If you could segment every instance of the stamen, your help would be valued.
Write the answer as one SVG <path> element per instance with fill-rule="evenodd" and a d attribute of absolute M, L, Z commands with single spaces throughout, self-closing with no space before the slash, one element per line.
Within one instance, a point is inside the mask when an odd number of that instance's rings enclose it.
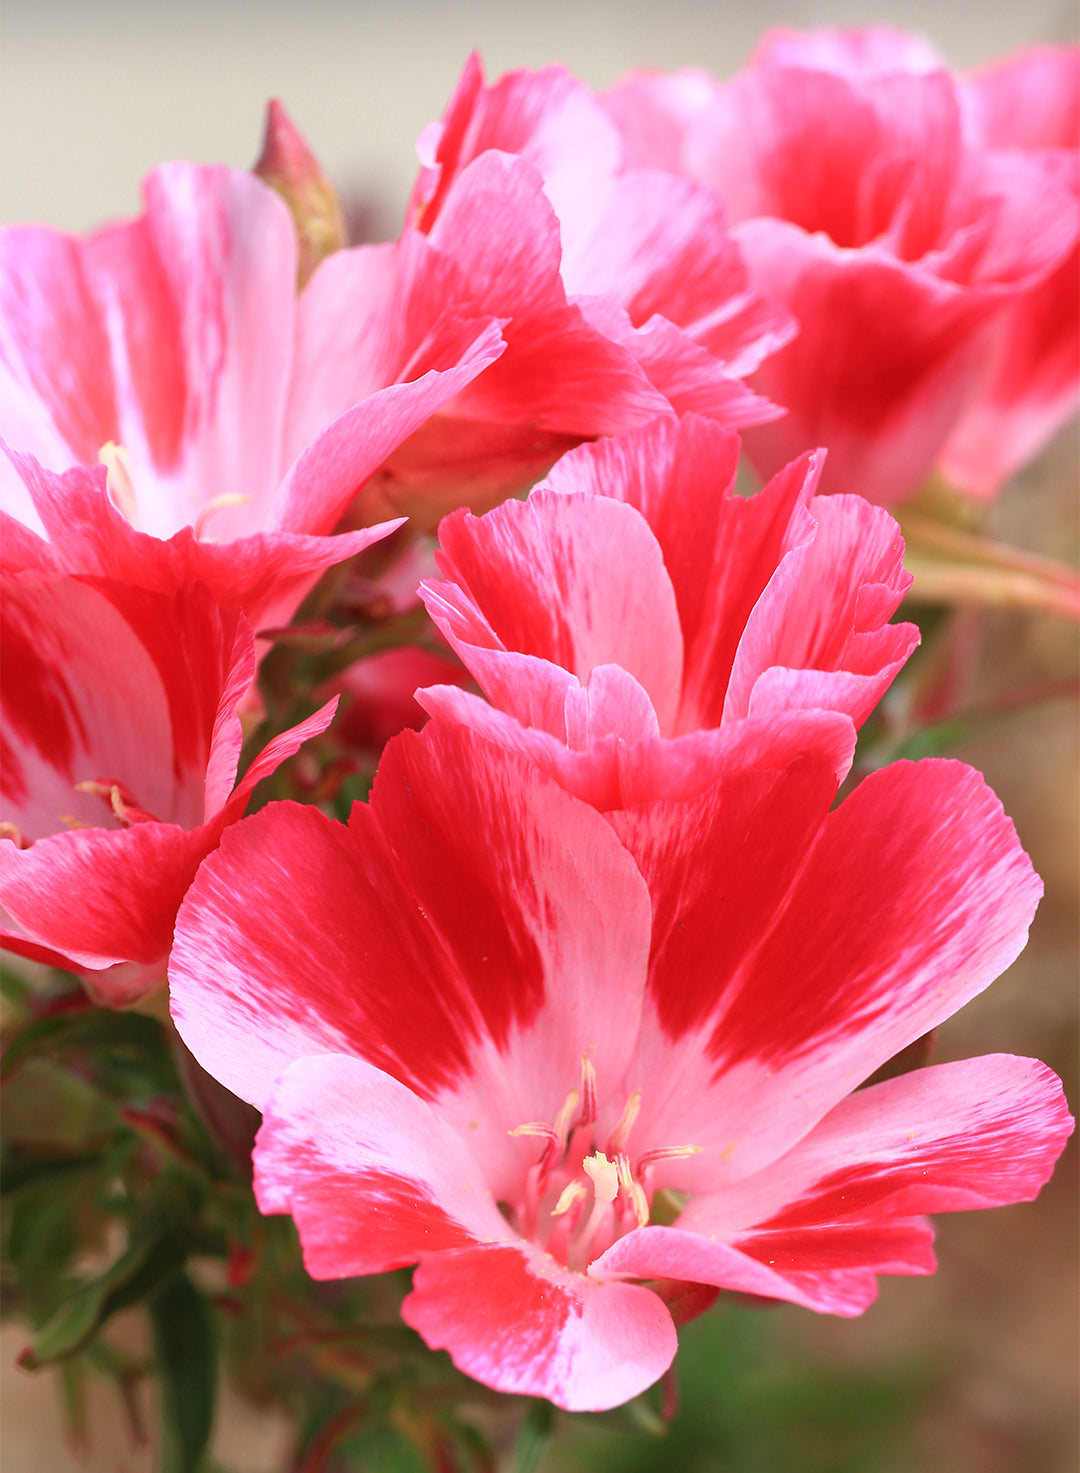
<path fill-rule="evenodd" d="M 637 1164 L 637 1172 L 639 1176 L 656 1163 L 665 1160 L 686 1158 L 702 1152 L 703 1148 L 695 1145 L 685 1145 L 677 1147 L 658 1148 L 645 1153 L 639 1160 Z"/>
<path fill-rule="evenodd" d="M 638 1227 L 643 1228 L 649 1224 L 651 1213 L 650 1204 L 645 1190 L 638 1181 L 633 1180 L 630 1189 L 630 1196 Z"/>
<path fill-rule="evenodd" d="M 508 1131 L 509 1135 L 513 1137 L 530 1135 L 544 1137 L 553 1143 L 557 1141 L 556 1133 L 552 1127 L 542 1122 L 530 1122 L 518 1126 Z"/>
<path fill-rule="evenodd" d="M 13 841 L 20 850 L 29 847 L 29 843 L 23 839 L 21 832 L 16 825 L 8 821 L 0 821 L 0 839 L 8 839 Z"/>
<path fill-rule="evenodd" d="M 572 1180 L 564 1188 L 555 1206 L 551 1211 L 551 1216 L 561 1216 L 568 1212 L 575 1203 L 583 1201 L 587 1194 L 587 1189 L 580 1180 Z"/>
<path fill-rule="evenodd" d="M 206 502 L 201 509 L 194 523 L 194 534 L 197 540 L 201 540 L 206 521 L 218 511 L 227 507 L 248 504 L 253 499 L 250 495 L 238 493 L 223 493 Z"/>
<path fill-rule="evenodd" d="M 579 1126 L 591 1124 L 596 1120 L 598 1112 L 598 1097 L 596 1072 L 587 1054 L 583 1053 L 581 1062 L 582 1076 L 582 1105 L 580 1114 L 576 1123 Z"/>
<path fill-rule="evenodd" d="M 628 1139 L 641 1107 L 641 1089 L 633 1091 L 628 1099 L 621 1116 L 609 1139 L 607 1149 L 613 1154 L 622 1151 Z"/>
<path fill-rule="evenodd" d="M 642 1186 L 635 1179 L 631 1170 L 629 1158 L 621 1152 L 616 1158 L 620 1188 L 626 1195 L 632 1208 L 638 1227 L 644 1227 L 649 1223 L 650 1209 L 648 1199 Z"/>
<path fill-rule="evenodd" d="M 120 822 L 126 825 L 142 822 L 157 822 L 156 816 L 136 804 L 131 794 L 120 784 L 103 779 L 85 781 L 75 784 L 76 791 L 88 793 L 102 798 L 107 801 L 114 816 Z"/>
<path fill-rule="evenodd" d="M 110 498 L 116 507 L 135 530 L 139 529 L 138 510 L 129 456 L 122 446 L 110 440 L 99 448 L 98 457 L 99 463 L 107 467 L 107 487 Z"/>
<path fill-rule="evenodd" d="M 553 1133 L 556 1139 L 557 1152 L 560 1157 L 565 1153 L 570 1129 L 570 1124 L 579 1103 L 580 1097 L 577 1091 L 572 1089 L 560 1109 L 555 1119 Z"/>

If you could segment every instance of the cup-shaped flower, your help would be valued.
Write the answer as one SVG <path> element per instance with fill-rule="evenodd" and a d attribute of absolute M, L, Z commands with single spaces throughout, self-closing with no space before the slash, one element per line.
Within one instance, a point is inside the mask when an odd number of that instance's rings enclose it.
<path fill-rule="evenodd" d="M 740 437 L 692 415 L 574 450 L 524 502 L 509 502 L 478 519 L 462 510 L 443 521 L 436 558 L 445 579 L 420 585 L 429 612 L 492 703 L 454 688 L 421 691 L 420 703 L 528 753 L 575 793 L 602 808 L 623 806 L 707 780 L 703 774 L 742 751 L 807 742 L 811 728 L 831 749 L 838 773 L 849 765 L 855 733 L 919 641 L 914 625 L 889 623 L 908 585 L 899 530 L 887 512 L 854 496 L 815 497 L 825 453 L 802 456 L 751 498 L 735 494 Z"/>
<path fill-rule="evenodd" d="M 874 1070 L 984 987 L 1021 947 L 1040 888 L 1008 822 L 977 774 L 955 763 L 901 764 L 873 775 L 831 813 L 836 776 L 818 756 L 729 776 L 692 801 L 643 804 L 611 824 L 519 756 L 439 720 L 388 745 L 368 805 L 356 804 L 347 827 L 294 803 L 273 804 L 230 830 L 200 871 L 179 913 L 170 972 L 173 1017 L 186 1043 L 207 1070 L 264 1112 L 254 1158 L 260 1208 L 294 1215 L 309 1272 L 324 1279 L 419 1265 L 402 1313 L 432 1347 L 445 1347 L 463 1370 L 499 1390 L 544 1396 L 569 1409 L 604 1409 L 635 1395 L 663 1373 L 677 1349 L 671 1305 L 700 1309 L 716 1289 L 731 1288 L 850 1316 L 873 1299 L 876 1273 L 930 1273 L 934 1264 L 926 1212 L 1022 1200 L 1038 1192 L 1071 1127 L 1058 1082 L 1039 1062 L 1000 1055 L 942 1065 L 857 1091 Z"/>
<path fill-rule="evenodd" d="M 888 505 L 916 492 L 977 392 L 986 369 L 986 335 L 999 315 L 1064 265 L 1076 243 L 1079 217 L 1075 190 L 1039 151 L 993 146 L 971 136 L 957 80 L 921 42 L 888 30 L 767 35 L 746 71 L 722 86 L 700 72 L 628 78 L 605 96 L 609 112 L 622 126 L 629 155 L 637 163 L 675 169 L 718 190 L 730 213 L 755 289 L 783 302 L 799 321 L 799 336 L 760 367 L 753 384 L 789 410 L 784 419 L 750 432 L 747 445 L 763 474 L 771 474 L 793 455 L 823 443 L 831 452 L 822 489 L 858 493 Z"/>
<path fill-rule="evenodd" d="M 3 572 L 0 605 L 0 710 L 4 731 L 4 759 L 0 782 L 0 944 L 11 950 L 82 974 L 97 1000 L 118 1005 L 131 1002 L 163 980 L 177 909 L 202 859 L 216 846 L 224 828 L 242 815 L 255 784 L 330 722 L 335 702 L 273 740 L 236 783 L 242 736 L 237 710 L 256 673 L 253 631 L 239 610 L 221 608 L 200 583 L 172 593 L 151 592 L 110 578 L 79 578 L 38 571 Z"/>

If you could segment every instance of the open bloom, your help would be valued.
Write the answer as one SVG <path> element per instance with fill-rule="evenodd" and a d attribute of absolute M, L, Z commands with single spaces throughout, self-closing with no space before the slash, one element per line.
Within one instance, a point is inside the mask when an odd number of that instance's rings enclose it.
<path fill-rule="evenodd" d="M 856 728 L 871 712 L 919 640 L 914 625 L 889 623 L 910 581 L 902 566 L 903 541 L 890 515 L 855 496 L 815 497 L 825 453 L 802 456 L 750 499 L 735 493 L 740 437 L 693 415 L 574 450 L 524 502 L 509 502 L 479 519 L 462 510 L 442 522 L 436 559 L 445 579 L 420 585 L 430 614 L 490 700 L 443 686 L 418 693 L 421 704 L 527 753 L 572 791 L 603 809 L 632 804 L 704 776 L 742 751 L 806 742 L 811 728 L 830 745 L 839 774 L 848 769 Z"/>
<path fill-rule="evenodd" d="M 1065 265 L 1078 237 L 1077 198 L 1059 163 L 990 133 L 972 136 L 958 82 L 918 40 L 886 30 L 774 33 L 766 37 L 746 71 L 722 86 L 700 72 L 632 76 L 606 94 L 605 104 L 622 128 L 629 157 L 638 164 L 673 169 L 717 189 L 730 213 L 754 288 L 783 302 L 801 324 L 798 337 L 760 367 L 753 384 L 789 410 L 784 419 L 750 432 L 747 446 L 764 475 L 805 449 L 824 443 L 830 452 L 823 490 L 854 491 L 888 505 L 916 492 L 982 384 L 987 351 L 985 333 L 999 315 Z"/>
<path fill-rule="evenodd" d="M 545 1396 L 570 1409 L 604 1409 L 635 1395 L 665 1371 L 677 1349 L 674 1322 L 726 1287 L 850 1316 L 873 1299 L 876 1274 L 932 1271 L 931 1229 L 921 1214 L 1025 1199 L 1038 1192 L 1071 1127 L 1058 1082 L 1039 1062 L 1001 1055 L 942 1065 L 856 1090 L 879 1066 L 982 989 L 1020 949 L 1040 889 L 1009 823 L 977 774 L 955 763 L 900 764 L 871 776 L 835 811 L 833 766 L 811 750 L 800 763 L 743 771 L 687 802 L 659 800 L 607 821 L 523 760 L 460 728 L 437 721 L 388 745 L 368 805 L 356 804 L 347 827 L 297 804 L 274 804 L 230 830 L 200 872 L 180 912 L 170 971 L 173 1018 L 202 1066 L 264 1112 L 254 1160 L 260 1208 L 294 1215 L 310 1273 L 323 1279 L 419 1265 L 402 1313 L 432 1347 L 446 1347 L 460 1368 L 499 1390 Z"/>
<path fill-rule="evenodd" d="M 104 463 L 110 497 L 136 531 L 167 542 L 223 603 L 238 603 L 256 626 L 284 623 L 324 568 L 365 547 L 389 530 L 376 528 L 330 538 L 355 493 L 402 441 L 503 351 L 498 324 L 489 317 L 466 322 L 452 315 L 393 372 L 345 401 L 312 406 L 310 386 L 296 384 L 297 240 L 287 207 L 267 185 L 239 170 L 174 163 L 157 168 L 144 182 L 144 214 L 81 238 L 45 227 L 11 227 L 0 234 L 0 438 L 53 473 Z M 25 475 L 0 457 L 0 504 L 10 516 L 37 532 L 45 530 L 43 515 Z"/>
<path fill-rule="evenodd" d="M 4 730 L 4 759 L 0 782 L 0 942 L 10 950 L 83 974 L 98 1001 L 129 1003 L 164 978 L 175 914 L 201 860 L 215 847 L 224 828 L 240 817 L 257 782 L 330 722 L 335 702 L 272 741 L 236 783 L 242 736 L 237 709 L 256 673 L 253 630 L 238 609 L 222 609 L 200 583 L 170 593 L 152 592 L 109 577 L 79 578 L 39 570 L 3 572 L 0 604 L 0 709 Z"/>

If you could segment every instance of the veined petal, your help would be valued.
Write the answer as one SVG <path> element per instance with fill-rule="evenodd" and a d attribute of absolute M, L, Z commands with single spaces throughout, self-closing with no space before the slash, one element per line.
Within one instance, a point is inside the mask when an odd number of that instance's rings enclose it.
<path fill-rule="evenodd" d="M 783 558 L 750 615 L 736 653 L 724 704 L 725 720 L 746 715 L 755 699 L 757 680 L 777 666 L 810 678 L 774 681 L 769 691 L 772 709 L 781 697 L 847 710 L 858 726 L 864 721 L 920 639 L 916 626 L 887 624 L 912 580 L 903 567 L 903 540 L 896 522 L 885 512 L 855 496 L 816 497 L 808 507 L 817 524 L 812 537 Z M 817 672 L 863 678 L 840 682 L 815 679 Z"/>
<path fill-rule="evenodd" d="M 687 1184 L 741 1180 L 789 1149 L 850 1091 L 897 1051 L 948 1017 L 998 975 L 1021 949 L 1041 888 L 1007 818 L 977 773 L 955 762 L 895 763 L 867 778 L 834 812 L 826 814 L 830 791 L 810 774 L 789 773 L 760 796 L 761 777 L 723 784 L 688 805 L 657 803 L 610 819 L 646 874 L 657 915 L 674 919 L 654 931 L 650 987 L 657 1023 L 643 1026 L 638 1067 L 643 1076 L 677 1079 L 680 1107 L 673 1114 L 674 1094 L 643 1103 L 642 1128 L 659 1141 L 675 1132 L 703 1149 L 683 1170 Z M 717 953 L 716 908 L 722 903 L 726 919 Z"/>
<path fill-rule="evenodd" d="M 748 1255 L 732 1245 L 677 1227 L 649 1226 L 623 1236 L 590 1267 L 596 1277 L 662 1278 L 687 1281 L 799 1304 L 809 1309 L 845 1316 L 860 1315 L 877 1295 L 874 1273 L 864 1268 L 826 1271 L 815 1274 L 783 1270 Z"/>
<path fill-rule="evenodd" d="M 462 659 L 486 688 L 484 673 L 471 662 L 472 645 L 480 641 L 491 650 L 511 651 L 546 660 L 574 675 L 584 686 L 595 666 L 620 665 L 648 693 L 662 730 L 670 729 L 677 708 L 682 675 L 682 640 L 674 595 L 659 546 L 641 514 L 609 497 L 551 493 L 540 489 L 525 503 L 511 501 L 479 520 L 461 512 L 441 523 L 438 562 L 449 583 L 434 587 L 441 600 L 428 600 L 429 610 Z M 489 655 L 484 666 L 500 663 Z"/>
<path fill-rule="evenodd" d="M 238 605 L 256 629 L 284 624 L 324 570 L 388 535 L 400 522 L 391 522 L 334 537 L 316 537 L 288 531 L 259 533 L 224 544 L 200 541 L 188 526 L 166 541 L 134 529 L 113 505 L 108 493 L 105 468 L 75 467 L 60 475 L 47 470 L 30 456 L 7 452 L 28 492 L 49 540 L 34 564 L 41 565 L 47 557 L 59 571 L 117 579 L 154 592 L 173 594 L 195 582 L 204 583 L 220 606 Z M 15 545 L 14 558 L 27 561 L 33 549 L 25 537 Z M 5 542 L 4 562 L 9 564 L 9 548 Z"/>
<path fill-rule="evenodd" d="M 563 1269 L 547 1255 L 523 1243 L 486 1245 L 424 1256 L 414 1278 L 412 1292 L 403 1303 L 402 1315 L 433 1349 L 446 1348 L 460 1370 L 503 1392 L 542 1396 L 569 1411 L 604 1410 L 632 1398 L 658 1379 L 673 1360 L 678 1341 L 671 1316 L 659 1297 L 641 1286 L 594 1281 Z"/>
<path fill-rule="evenodd" d="M 383 1272 L 416 1262 L 423 1254 L 495 1240 L 518 1241 L 496 1205 L 475 1157 L 430 1105 L 396 1079 L 349 1055 L 314 1055 L 294 1061 L 275 1084 L 266 1104 L 254 1155 L 256 1197 L 263 1212 L 291 1212 L 299 1229 L 307 1270 L 317 1279 Z"/>
<path fill-rule="evenodd" d="M 743 1250 L 760 1257 L 768 1247 L 798 1257 L 801 1237 L 836 1224 L 852 1228 L 871 1228 L 924 1213 L 982 1208 L 1033 1199 L 1047 1180 L 1073 1126 L 1058 1078 L 1039 1061 L 1007 1055 L 993 1055 L 926 1067 L 851 1094 L 832 1109 L 801 1142 L 762 1171 L 718 1192 L 693 1199 L 680 1219 L 680 1227 L 737 1242 Z"/>
<path fill-rule="evenodd" d="M 261 1105 L 274 1079 L 298 1056 L 327 1051 L 353 1053 L 393 1075 L 426 1098 L 459 1093 L 482 1077 L 494 1139 L 520 1122 L 553 1117 L 579 1075 L 581 1051 L 588 1050 L 599 1073 L 620 1075 L 636 1034 L 649 925 L 648 897 L 635 867 L 600 817 L 565 794 L 534 768 L 457 728 L 429 723 L 423 732 L 399 735 L 386 749 L 369 805 L 356 805 L 348 829 L 299 804 L 274 804 L 226 833 L 221 850 L 205 864 L 179 918 L 171 972 L 174 1018 L 197 1058 L 234 1091 Z"/>

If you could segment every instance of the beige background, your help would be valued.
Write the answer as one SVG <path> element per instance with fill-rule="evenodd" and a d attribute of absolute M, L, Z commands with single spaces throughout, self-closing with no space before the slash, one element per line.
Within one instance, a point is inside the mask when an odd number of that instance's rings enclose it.
<path fill-rule="evenodd" d="M 0 220 L 46 221 L 75 231 L 136 208 L 138 178 L 157 162 L 178 157 L 248 166 L 258 152 L 262 110 L 271 94 L 283 98 L 332 175 L 380 199 L 384 232 L 395 235 L 415 163 L 412 141 L 427 121 L 438 116 L 470 48 L 480 46 L 491 75 L 515 66 L 563 61 L 594 86 L 605 85 L 630 67 L 701 65 L 723 75 L 741 66 L 761 30 L 770 23 L 803 26 L 882 19 L 927 33 L 956 65 L 971 66 L 1032 41 L 1068 39 L 1077 27 L 1071 0 L 893 1 L 875 7 L 862 0 L 775 0 L 763 6 L 724 0 L 473 0 L 468 5 L 418 0 L 149 0 L 4 0 L 0 82 Z"/>
<path fill-rule="evenodd" d="M 481 47 L 490 73 L 560 59 L 596 86 L 637 65 L 704 65 L 723 75 L 738 68 L 766 24 L 814 25 L 880 18 L 927 33 L 956 65 L 974 65 L 1035 40 L 1071 40 L 1077 19 L 1067 0 L 991 0 L 981 4 L 898 0 L 873 12 L 863 1 L 777 0 L 767 9 L 733 2 L 548 0 L 439 6 L 417 0 L 310 0 L 305 3 L 124 3 L 120 0 L 4 0 L 0 86 L 0 220 L 39 220 L 76 230 L 137 208 L 137 179 L 157 161 L 175 156 L 247 166 L 257 154 L 265 98 L 281 96 L 335 178 L 368 207 L 367 230 L 394 235 L 415 165 L 412 139 L 440 112 L 470 47 Z M 926 1458 L 916 1473 L 1075 1473 L 1076 1401 L 1076 1145 L 1039 1203 L 943 1221 L 940 1272 L 933 1280 L 885 1282 L 880 1305 L 854 1324 L 779 1309 L 784 1336 L 806 1356 L 863 1366 L 944 1351 L 954 1371 L 921 1435 Z M 1077 724 L 1075 704 L 1062 701 L 1006 723 L 959 754 L 986 769 L 1048 884 L 1029 952 L 1006 978 L 945 1029 L 941 1058 L 999 1049 L 1040 1054 L 1061 1071 L 1076 1103 Z M 93 1408 L 94 1454 L 84 1463 L 63 1446 L 56 1401 L 47 1380 L 12 1369 L 25 1332 L 9 1327 L 0 1346 L 4 1414 L 1 1473 L 145 1473 L 153 1459 L 129 1447 L 107 1392 Z M 1020 544 L 1076 560 L 1076 433 L 1071 432 L 1014 488 L 996 515 L 1001 532 Z M 991 622 L 979 693 L 990 696 L 1020 682 L 1075 678 L 1076 632 L 1058 620 L 1000 616 Z M 217 1451 L 239 1470 L 279 1469 L 287 1429 L 231 1403 L 221 1421 Z"/>

